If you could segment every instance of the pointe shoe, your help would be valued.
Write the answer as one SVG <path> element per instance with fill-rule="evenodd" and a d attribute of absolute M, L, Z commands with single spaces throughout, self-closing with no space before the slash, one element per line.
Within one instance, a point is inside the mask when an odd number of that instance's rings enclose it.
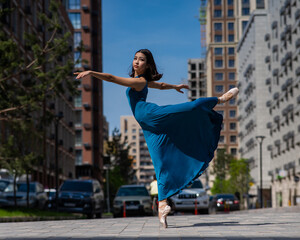
<path fill-rule="evenodd" d="M 160 208 L 159 211 L 159 216 L 160 214 L 159 220 L 163 227 L 166 228 L 168 227 L 167 220 L 167 216 L 170 212 L 171 211 L 171 207 L 168 205 L 165 206 Z"/>
<path fill-rule="evenodd" d="M 233 88 L 231 89 L 220 97 L 219 98 L 219 103 L 224 103 L 232 99 L 232 98 L 236 97 L 239 92 L 239 89 L 237 88 Z"/>

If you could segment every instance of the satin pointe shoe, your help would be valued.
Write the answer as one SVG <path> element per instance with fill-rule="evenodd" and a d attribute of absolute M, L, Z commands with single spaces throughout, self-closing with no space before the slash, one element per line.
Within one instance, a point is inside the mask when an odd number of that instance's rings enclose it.
<path fill-rule="evenodd" d="M 219 98 L 219 103 L 224 103 L 232 99 L 233 98 L 234 98 L 238 95 L 239 91 L 239 89 L 237 88 L 233 88 L 231 89 L 220 97 Z"/>
<path fill-rule="evenodd" d="M 164 207 L 159 208 L 159 220 L 163 227 L 166 228 L 168 227 L 167 222 L 167 216 L 170 212 L 171 211 L 171 207 L 169 205 L 165 205 Z"/>

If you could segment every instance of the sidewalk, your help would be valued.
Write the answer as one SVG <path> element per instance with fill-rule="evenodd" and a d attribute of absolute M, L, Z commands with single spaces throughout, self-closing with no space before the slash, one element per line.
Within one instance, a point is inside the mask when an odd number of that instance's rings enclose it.
<path fill-rule="evenodd" d="M 288 207 L 290 208 L 272 209 L 263 209 L 235 212 L 228 214 L 204 215 L 190 215 L 172 216 L 168 217 L 169 229 L 164 229 L 159 226 L 157 217 L 141 217 L 137 218 L 133 217 L 115 219 L 111 218 L 106 219 L 50 221 L 17 223 L 0 223 L 0 239 L 7 239 L 11 240 L 22 239 L 53 239 L 57 240 L 68 239 L 89 239 L 93 240 L 116 239 L 142 239 L 146 240 L 159 239 L 182 239 L 186 240 L 199 239 L 213 240 L 218 239 L 232 239 L 236 240 L 241 239 L 261 239 L 265 240 L 274 239 L 278 240 L 281 239 L 300 239 L 300 207 Z"/>

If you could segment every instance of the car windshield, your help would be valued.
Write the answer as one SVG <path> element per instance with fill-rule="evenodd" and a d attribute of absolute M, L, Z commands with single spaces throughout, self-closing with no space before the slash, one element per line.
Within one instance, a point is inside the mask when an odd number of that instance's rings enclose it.
<path fill-rule="evenodd" d="M 0 192 L 3 192 L 9 184 L 9 182 L 1 180 L 0 181 Z"/>
<path fill-rule="evenodd" d="M 23 184 L 18 184 L 18 192 L 27 192 L 27 184 L 25 183 L 21 183 Z M 29 188 L 29 192 L 35 192 L 35 186 L 34 184 L 30 184 Z"/>
<path fill-rule="evenodd" d="M 89 182 L 81 182 L 77 181 L 71 182 L 65 181 L 67 182 L 64 182 L 60 190 L 63 191 L 83 192 L 93 192 L 92 184 Z"/>
<path fill-rule="evenodd" d="M 217 195 L 218 200 L 219 199 L 221 198 L 224 199 L 232 199 L 233 200 L 234 199 L 234 195 L 230 194 L 223 194 L 221 195 Z"/>
<path fill-rule="evenodd" d="M 117 195 L 118 196 L 149 196 L 149 194 L 146 188 L 144 187 L 121 187 L 118 192 Z"/>
<path fill-rule="evenodd" d="M 199 180 L 195 181 L 190 185 L 186 188 L 191 189 L 192 188 L 193 189 L 198 188 L 196 189 L 203 188 L 203 186 L 201 182 L 202 181 L 197 181 Z"/>

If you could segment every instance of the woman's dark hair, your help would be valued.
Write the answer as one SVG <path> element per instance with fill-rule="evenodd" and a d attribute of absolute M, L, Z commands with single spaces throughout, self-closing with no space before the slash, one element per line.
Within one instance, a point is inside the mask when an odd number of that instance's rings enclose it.
<path fill-rule="evenodd" d="M 163 74 L 158 73 L 157 69 L 152 53 L 147 49 L 139 49 L 135 54 L 139 53 L 143 53 L 146 57 L 146 62 L 148 66 L 148 67 L 143 75 L 147 81 L 156 81 L 162 78 Z M 131 67 L 131 71 L 129 74 L 130 77 L 134 77 L 134 71 L 133 66 Z"/>

